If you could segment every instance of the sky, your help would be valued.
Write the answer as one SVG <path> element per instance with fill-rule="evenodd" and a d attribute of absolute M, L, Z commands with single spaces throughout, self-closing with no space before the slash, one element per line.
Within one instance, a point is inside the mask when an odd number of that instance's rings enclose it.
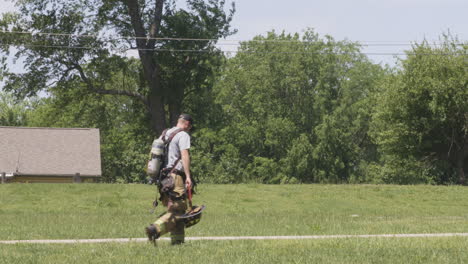
<path fill-rule="evenodd" d="M 236 11 L 232 24 L 233 28 L 237 29 L 238 33 L 228 38 L 230 40 L 236 40 L 243 41 L 251 39 L 257 35 L 264 35 L 269 31 L 293 33 L 300 33 L 308 28 L 312 28 L 321 36 L 330 35 L 337 40 L 345 40 L 373 43 L 388 43 L 409 44 L 427 39 L 430 43 L 438 41 L 441 34 L 449 31 L 458 37 L 460 41 L 468 41 L 468 0 L 324 0 L 320 1 L 306 0 L 236 0 Z M 366 53 L 402 53 L 411 46 L 373 46 L 362 49 Z M 376 63 L 393 65 L 397 62 L 394 55 L 369 55 L 370 59 Z M 0 0 L 0 13 L 15 10 L 11 1 Z M 223 49 L 236 50 L 235 45 Z M 234 1 L 226 0 L 227 5 Z M 20 65 L 14 65 L 13 68 L 20 68 Z M 180 4 L 184 0 L 177 0 Z"/>
<path fill-rule="evenodd" d="M 323 1 L 291 0 L 287 1 L 269 0 L 236 0 L 237 13 L 232 24 L 239 29 L 239 38 L 248 38 L 271 29 L 280 30 L 284 29 L 290 32 L 298 32 L 309 27 L 316 29 L 321 34 L 328 34 L 338 39 L 348 38 L 352 40 L 369 41 L 409 41 L 420 40 L 424 38 L 436 38 L 443 32 L 450 28 L 453 32 L 457 32 L 466 39 L 468 38 L 468 1 L 464 0 L 329 0 Z"/>
<path fill-rule="evenodd" d="M 243 40 L 250 39 L 259 34 L 263 35 L 272 29 L 278 32 L 301 33 L 304 29 L 312 28 L 321 35 L 330 35 L 337 40 L 347 39 L 352 41 L 380 43 L 400 43 L 407 44 L 421 41 L 425 39 L 432 43 L 438 41 L 442 33 L 449 31 L 463 41 L 468 41 L 468 0 L 326 0 L 322 1 L 304 0 L 291 0 L 287 1 L 271 0 L 236 0 L 236 13 L 232 25 L 239 30 L 238 34 L 229 38 Z M 396 46 L 376 47 L 367 47 L 363 52 L 374 53 L 401 53 L 411 46 Z M 393 65 L 396 61 L 391 55 L 378 56 L 369 56 L 374 62 Z"/>

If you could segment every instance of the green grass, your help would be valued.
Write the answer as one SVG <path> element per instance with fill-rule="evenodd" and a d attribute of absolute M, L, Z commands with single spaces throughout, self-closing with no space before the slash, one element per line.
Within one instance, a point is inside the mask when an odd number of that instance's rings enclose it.
<path fill-rule="evenodd" d="M 468 188 L 457 186 L 404 186 L 356 185 L 201 185 L 194 199 L 195 204 L 205 204 L 207 208 L 200 223 L 187 231 L 187 236 L 322 235 L 347 234 L 433 233 L 468 232 Z M 187 251 L 187 259 L 197 255 L 207 263 L 305 263 L 309 262 L 336 263 L 392 263 L 404 261 L 411 263 L 459 263 L 468 262 L 468 237 L 452 237 L 448 238 L 376 238 L 281 241 L 190 241 L 181 247 L 170 247 L 167 242 L 161 241 L 156 249 L 145 243 L 72 245 L 0 245 L 0 263 L 55 263 L 59 262 L 130 263 L 148 263 L 152 260 L 169 260 L 180 251 Z M 78 184 L 0 184 L 0 240 L 36 239 L 109 238 L 144 237 L 143 228 L 155 220 L 157 214 L 163 212 L 163 208 L 158 208 L 156 214 L 150 214 L 151 203 L 154 198 L 154 186 L 140 185 Z"/>
<path fill-rule="evenodd" d="M 39 263 L 181 263 L 256 263 L 391 263 L 466 263 L 468 259 L 468 238 L 373 238 L 371 239 L 334 239 L 312 240 L 250 241 L 192 241 L 181 246 L 174 247 L 165 241 L 159 242 L 156 248 L 149 244 L 143 243 L 134 243 L 76 244 L 38 245 L 34 244 L 0 245 L 0 263 L 14 264 Z"/>

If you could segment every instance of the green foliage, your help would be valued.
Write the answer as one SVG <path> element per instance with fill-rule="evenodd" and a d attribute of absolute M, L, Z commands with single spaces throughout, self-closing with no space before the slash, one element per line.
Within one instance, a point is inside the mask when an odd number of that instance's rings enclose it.
<path fill-rule="evenodd" d="M 280 179 L 282 183 L 287 182 L 291 182 L 293 183 L 299 180 L 302 182 L 310 182 L 315 180 L 312 177 L 316 176 L 311 173 L 310 169 L 312 166 L 313 159 L 312 158 L 313 147 L 310 142 L 308 136 L 305 134 L 300 134 L 299 137 L 293 140 L 287 152 L 285 157 L 281 161 L 283 167 L 282 171 L 283 175 Z"/>
<path fill-rule="evenodd" d="M 301 35 L 271 32 L 242 43 L 235 57 L 225 57 L 215 47 L 213 40 L 232 34 L 230 27 L 234 5 L 227 15 L 224 9 L 225 1 L 188 1 L 185 9 L 176 7 L 176 1 L 168 1 L 164 8 L 159 36 L 171 38 L 183 37 L 205 39 L 201 41 L 175 41 L 167 39 L 153 43 L 157 51 L 140 53 L 140 59 L 130 59 L 116 49 L 127 48 L 135 43 L 126 40 L 136 32 L 134 26 L 126 22 L 130 17 L 129 2 L 63 2 L 30 0 L 21 2 L 21 14 L 6 14 L 0 22 L 0 27 L 5 29 L 73 32 L 77 34 L 116 32 L 125 38 L 105 40 L 94 35 L 89 37 L 50 38 L 45 35 L 26 35 L 13 38 L 8 34 L 0 34 L 6 43 L 19 46 L 15 56 L 25 59 L 26 73 L 10 73 L 3 58 L 0 76 L 6 80 L 5 89 L 10 92 L 0 94 L 0 125 L 78 127 L 98 127 L 101 132 L 103 174 L 106 181 L 119 182 L 139 182 L 145 179 L 144 167 L 151 140 L 160 133 L 160 128 L 173 125 L 182 110 L 191 113 L 196 121 L 191 152 L 193 176 L 200 181 L 212 183 L 330 183 L 465 184 L 468 167 L 468 74 L 467 45 L 450 36 L 443 36 L 440 45 L 416 44 L 396 69 L 385 69 L 372 63 L 360 51 L 359 44 L 348 41 L 337 41 L 329 36 L 321 37 L 310 29 Z M 154 13 L 149 8 L 141 14 L 143 26 L 150 28 Z M 51 97 L 20 102 L 14 99 L 28 98 L 43 90 L 48 91 Z M 77 48 L 64 50 L 44 48 L 43 45 L 61 45 Z M 199 50 L 199 53 L 173 52 L 169 50 Z M 102 48 L 78 49 L 88 45 Z M 4 46 L 3 53 L 12 51 Z M 95 18 L 85 15 L 95 12 Z M 41 46 L 26 46 L 26 42 Z"/>
<path fill-rule="evenodd" d="M 192 159 L 192 173 L 196 179 L 198 179 L 204 182 L 215 183 L 229 183 L 242 182 L 246 180 L 245 172 L 243 169 L 243 161 L 239 155 L 239 151 L 231 144 L 224 144 L 224 138 L 214 131 L 206 128 L 197 132 L 194 141 L 194 146 L 191 151 Z M 216 163 L 212 161 L 216 158 Z"/>
<path fill-rule="evenodd" d="M 32 96 L 41 91 L 55 87 L 59 87 L 72 80 L 81 83 L 74 88 L 96 93 L 130 96 L 146 106 L 146 114 L 150 116 L 150 121 L 155 133 L 160 133 L 164 127 L 172 124 L 180 113 L 187 108 L 186 98 L 190 93 L 201 94 L 210 88 L 214 69 L 220 66 L 223 59 L 222 54 L 216 48 L 214 39 L 223 38 L 236 32 L 229 27 L 235 10 L 234 4 L 225 11 L 225 0 L 214 0 L 210 1 L 194 0 L 186 1 L 185 8 L 181 8 L 176 5 L 177 1 L 115 1 L 111 0 L 99 1 L 82 1 L 29 0 L 18 2 L 19 13 L 6 13 L 0 20 L 0 28 L 7 32 L 0 33 L 3 44 L 0 48 L 0 52 L 6 54 L 13 53 L 15 57 L 24 59 L 24 73 L 10 72 L 7 67 L 7 60 L 1 59 L 1 72 L 5 82 L 5 89 L 13 92 L 20 98 Z M 139 84 L 136 89 L 131 89 L 124 83 L 116 87 L 106 85 L 115 72 L 124 71 L 128 68 L 127 51 L 138 49 L 138 53 L 140 65 L 138 74 Z M 170 39 L 180 38 L 205 39 L 204 41 L 182 41 Z M 40 32 L 37 34 L 17 34 L 13 32 Z"/>
<path fill-rule="evenodd" d="M 468 80 L 468 61 L 466 57 L 468 46 L 449 36 L 444 36 L 443 43 L 437 46 L 430 45 L 426 42 L 414 46 L 412 51 L 408 52 L 408 58 L 401 61 L 401 68 L 385 79 L 382 83 L 382 90 L 378 100 L 372 122 L 372 134 L 379 147 L 379 151 L 383 156 L 381 163 L 384 182 L 399 182 L 398 177 L 402 180 L 414 178 L 415 182 L 438 183 L 461 183 L 465 182 L 464 170 L 466 174 L 468 159 Z M 426 170 L 431 175 L 424 175 Z"/>
<path fill-rule="evenodd" d="M 204 166 L 216 168 L 225 163 L 227 159 L 235 162 L 239 168 L 226 173 L 222 178 L 270 183 L 305 182 L 349 182 L 352 176 L 359 181 L 359 175 L 355 171 L 361 160 L 372 160 L 376 155 L 369 155 L 375 148 L 367 135 L 371 104 L 370 96 L 374 90 L 375 81 L 381 76 L 381 68 L 373 65 L 359 53 L 359 48 L 355 43 L 334 41 L 329 35 L 323 39 L 309 29 L 303 36 L 270 33 L 265 37 L 259 36 L 248 42 L 243 43 L 238 54 L 229 60 L 223 69 L 214 89 L 217 103 L 222 110 L 215 108 L 218 114 L 222 112 L 223 119 L 221 127 L 211 127 L 219 137 L 214 144 L 222 146 L 209 149 L 204 148 L 203 152 L 208 151 L 211 158 L 204 160 Z M 204 131 L 197 136 L 200 140 L 212 132 Z M 216 178 L 220 176 L 213 174 L 209 177 Z M 222 148 L 229 145 L 229 149 Z"/>
<path fill-rule="evenodd" d="M 32 111 L 32 109 L 36 103 L 36 99 L 29 100 L 23 101 L 16 100 L 10 93 L 4 92 L 0 90 L 0 126 L 27 126 L 29 122 L 29 116 Z"/>
<path fill-rule="evenodd" d="M 371 172 L 373 177 L 372 178 L 373 182 L 378 183 L 413 184 L 421 184 L 434 183 L 431 175 L 426 174 L 422 164 L 417 160 L 413 158 L 403 159 L 393 156 L 384 156 L 385 160 L 384 165 L 380 166 L 374 163 L 368 168 Z"/>

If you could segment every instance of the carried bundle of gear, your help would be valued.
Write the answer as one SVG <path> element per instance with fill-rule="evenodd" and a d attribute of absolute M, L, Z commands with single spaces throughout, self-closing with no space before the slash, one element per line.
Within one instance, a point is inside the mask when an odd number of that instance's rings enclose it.
<path fill-rule="evenodd" d="M 190 209 L 187 213 L 183 214 L 185 215 L 177 216 L 176 218 L 184 221 L 185 227 L 188 228 L 192 226 L 197 224 L 201 219 L 202 214 L 203 210 L 207 207 L 204 205 L 200 206 L 194 205 L 196 206 L 192 206 L 192 195 L 191 188 L 190 188 L 186 191 L 188 191 L 188 197 Z"/>
<path fill-rule="evenodd" d="M 188 228 L 196 224 L 201 220 L 202 212 L 206 207 L 207 206 L 204 205 L 200 206 L 193 206 L 191 210 L 187 213 L 181 216 L 178 216 L 175 218 L 183 220 L 185 224 L 185 227 Z"/>

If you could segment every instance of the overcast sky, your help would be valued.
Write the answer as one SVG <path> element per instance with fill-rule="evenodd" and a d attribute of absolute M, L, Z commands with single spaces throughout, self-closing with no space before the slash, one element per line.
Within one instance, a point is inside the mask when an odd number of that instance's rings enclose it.
<path fill-rule="evenodd" d="M 449 30 L 462 41 L 468 41 L 468 0 L 324 0 L 320 1 L 304 0 L 291 0 L 287 1 L 273 0 L 236 0 L 236 13 L 232 23 L 233 27 L 238 29 L 238 33 L 228 39 L 235 40 L 248 40 L 257 35 L 263 35 L 267 32 L 273 30 L 280 32 L 284 30 L 289 33 L 301 33 L 304 29 L 312 28 L 321 35 L 329 34 L 338 40 L 347 39 L 353 41 L 366 42 L 370 41 L 408 43 L 426 39 L 431 42 L 438 41 L 438 37 Z M 362 50 L 367 53 L 401 53 L 410 47 L 395 46 L 391 47 L 369 47 Z M 393 56 L 381 56 L 371 55 L 369 56 L 375 63 L 387 63 L 391 65 L 395 63 Z M 10 1 L 0 0 L 0 12 L 10 11 L 15 9 Z M 233 0 L 226 0 L 229 5 Z M 177 0 L 177 2 L 185 2 L 182 0 Z M 228 47 L 232 50 L 236 48 Z"/>

